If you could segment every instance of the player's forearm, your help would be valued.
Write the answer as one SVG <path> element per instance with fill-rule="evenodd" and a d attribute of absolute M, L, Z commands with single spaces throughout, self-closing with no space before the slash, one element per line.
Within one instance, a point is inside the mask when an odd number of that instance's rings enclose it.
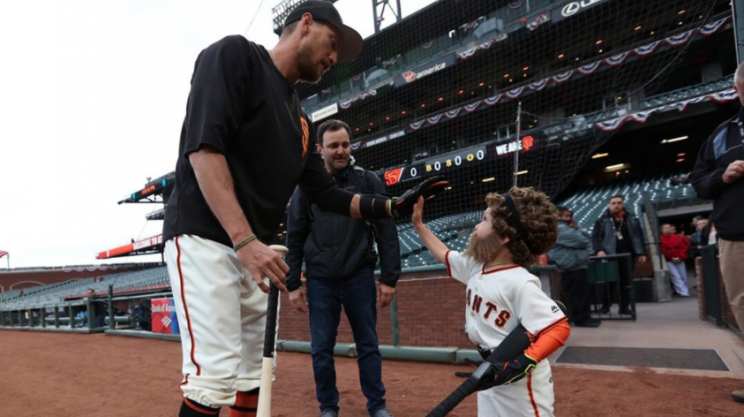
<path fill-rule="evenodd" d="M 390 210 L 390 199 L 384 196 L 369 194 L 362 195 L 358 194 L 352 194 L 339 188 L 335 188 L 324 194 L 316 200 L 314 202 L 321 210 L 338 214 L 349 216 L 353 218 L 376 219 L 392 217 Z"/>
<path fill-rule="evenodd" d="M 570 334 L 570 329 L 566 318 L 541 333 L 524 353 L 539 362 L 547 357 L 564 345 Z"/>
<path fill-rule="evenodd" d="M 424 244 L 428 249 L 436 260 L 444 264 L 447 252 L 450 249 L 440 240 L 421 222 L 414 222 L 414 228 Z"/>
<path fill-rule="evenodd" d="M 237 200 L 231 175 L 224 155 L 209 148 L 203 148 L 190 154 L 189 159 L 194 170 L 200 188 L 205 199 L 211 210 L 229 236 L 232 242 L 236 244 L 253 233 L 251 228 Z"/>
<path fill-rule="evenodd" d="M 353 196 L 350 206 L 350 216 L 353 218 L 361 218 L 362 216 L 360 208 L 361 195 L 357 194 Z"/>

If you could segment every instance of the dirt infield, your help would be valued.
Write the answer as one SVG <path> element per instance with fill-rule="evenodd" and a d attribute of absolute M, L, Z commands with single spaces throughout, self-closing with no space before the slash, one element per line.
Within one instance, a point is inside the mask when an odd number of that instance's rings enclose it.
<path fill-rule="evenodd" d="M 1 331 L 0 338 L 0 415 L 17 417 L 44 416 L 70 417 L 103 416 L 111 417 L 158 416 L 176 416 L 180 401 L 180 344 L 172 342 L 100 335 Z M 730 391 L 744 386 L 740 380 L 650 374 L 641 369 L 634 373 L 625 373 L 554 368 L 556 392 L 556 414 L 560 416 L 593 417 L 708 416 L 744 416 L 744 405 L 730 401 Z M 385 361 L 383 372 L 389 408 L 398 417 L 424 416 L 460 382 L 451 373 L 464 368 L 460 366 Z M 313 416 L 318 414 L 309 354 L 280 353 L 273 413 L 277 417 Z M 360 393 L 356 365 L 353 359 L 337 358 L 338 383 L 341 394 L 341 414 L 347 416 L 366 416 L 365 399 Z M 474 398 L 470 398 L 450 416 L 476 416 Z"/>

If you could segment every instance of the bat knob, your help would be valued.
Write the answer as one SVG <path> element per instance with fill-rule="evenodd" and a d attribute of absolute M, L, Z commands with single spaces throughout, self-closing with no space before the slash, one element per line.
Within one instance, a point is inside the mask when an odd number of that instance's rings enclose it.
<path fill-rule="evenodd" d="M 288 248 L 286 246 L 280 245 L 271 245 L 268 247 L 278 253 L 281 257 L 285 257 L 288 252 Z"/>

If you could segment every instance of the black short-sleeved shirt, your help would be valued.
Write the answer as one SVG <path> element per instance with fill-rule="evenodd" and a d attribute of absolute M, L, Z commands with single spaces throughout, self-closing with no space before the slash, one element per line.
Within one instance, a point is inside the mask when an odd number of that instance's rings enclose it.
<path fill-rule="evenodd" d="M 202 193 L 187 155 L 203 146 L 210 146 L 225 155 L 231 173 L 238 202 L 257 237 L 265 243 L 270 242 L 283 217 L 287 203 L 297 184 L 310 196 L 316 198 L 336 187 L 335 181 L 325 170 L 321 159 L 315 148 L 315 131 L 306 114 L 302 111 L 297 94 L 273 63 L 266 49 L 237 35 L 227 37 L 206 48 L 197 58 L 181 134 L 174 189 L 167 205 L 164 224 L 164 241 L 181 234 L 194 234 L 232 247 L 230 238 L 210 209 Z"/>

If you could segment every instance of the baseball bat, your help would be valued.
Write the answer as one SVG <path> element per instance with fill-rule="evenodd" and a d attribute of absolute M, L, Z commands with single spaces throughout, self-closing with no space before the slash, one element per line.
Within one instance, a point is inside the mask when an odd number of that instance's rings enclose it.
<path fill-rule="evenodd" d="M 274 353 L 277 319 L 279 291 L 276 286 L 270 283 L 270 290 L 267 311 L 263 358 L 257 410 L 256 417 L 271 417 L 272 384 Z M 288 253 L 288 248 L 281 245 L 270 245 L 269 248 L 273 250 L 283 257 Z"/>
<path fill-rule="evenodd" d="M 520 355 L 530 346 L 531 342 L 526 329 L 520 323 L 502 342 L 491 354 L 489 357 L 492 361 L 508 361 L 513 359 Z M 444 417 L 458 405 L 468 396 L 477 391 L 478 376 L 472 375 L 467 379 L 435 408 L 426 417 Z M 558 306 L 567 316 L 567 309 L 561 302 L 556 300 Z"/>

